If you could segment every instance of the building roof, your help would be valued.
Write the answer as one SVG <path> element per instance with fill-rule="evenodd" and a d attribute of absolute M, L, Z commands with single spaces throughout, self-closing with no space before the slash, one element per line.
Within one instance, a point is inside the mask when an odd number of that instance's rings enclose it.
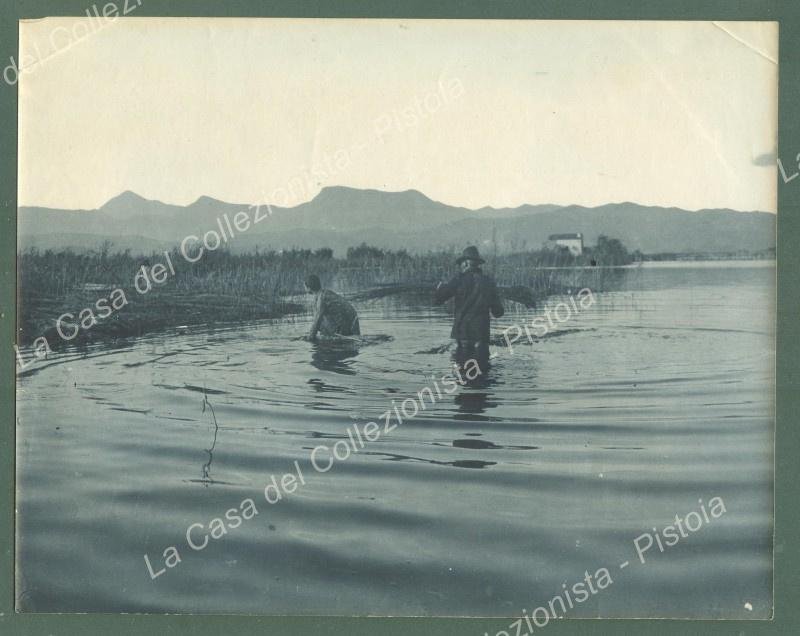
<path fill-rule="evenodd" d="M 553 234 L 549 236 L 548 240 L 554 241 L 557 240 L 564 240 L 571 239 L 575 240 L 578 239 L 582 239 L 582 233 L 565 233 L 563 234 Z"/>

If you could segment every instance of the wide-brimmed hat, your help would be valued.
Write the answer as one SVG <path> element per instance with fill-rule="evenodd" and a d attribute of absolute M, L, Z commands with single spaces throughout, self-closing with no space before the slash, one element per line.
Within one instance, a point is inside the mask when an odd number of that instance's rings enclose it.
<path fill-rule="evenodd" d="M 456 261 L 457 264 L 461 264 L 464 260 L 471 260 L 475 261 L 480 264 L 485 263 L 484 259 L 482 259 L 476 246 L 468 246 L 463 250 L 462 254 Z"/>

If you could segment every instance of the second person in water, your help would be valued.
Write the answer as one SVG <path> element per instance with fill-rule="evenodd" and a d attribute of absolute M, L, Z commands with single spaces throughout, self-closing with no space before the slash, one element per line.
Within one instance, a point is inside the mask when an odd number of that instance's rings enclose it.
<path fill-rule="evenodd" d="M 316 341 L 318 333 L 327 337 L 360 335 L 360 326 L 357 312 L 351 303 L 341 296 L 331 290 L 322 288 L 320 279 L 317 275 L 313 274 L 308 276 L 305 282 L 308 292 L 314 295 L 314 316 L 307 340 Z"/>
<path fill-rule="evenodd" d="M 467 246 L 456 262 L 462 270 L 447 282 L 440 282 L 435 291 L 435 302 L 440 305 L 454 296 L 455 308 L 451 337 L 457 341 L 456 360 L 460 365 L 470 359 L 475 359 L 484 374 L 488 368 L 490 329 L 490 317 L 500 318 L 505 312 L 494 279 L 481 271 L 481 266 L 484 262 L 476 246 Z"/>

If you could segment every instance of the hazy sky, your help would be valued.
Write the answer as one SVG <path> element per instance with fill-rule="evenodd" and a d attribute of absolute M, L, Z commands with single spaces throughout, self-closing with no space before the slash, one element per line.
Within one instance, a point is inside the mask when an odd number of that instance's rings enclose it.
<path fill-rule="evenodd" d="M 29 21 L 20 24 L 21 61 L 29 70 L 20 74 L 20 205 L 94 209 L 125 189 L 169 203 L 187 204 L 204 195 L 232 202 L 297 203 L 311 198 L 325 184 L 394 190 L 418 189 L 437 201 L 472 207 L 543 203 L 596 205 L 622 201 L 687 208 L 726 207 L 741 210 L 776 211 L 777 31 L 776 23 L 596 22 L 202 19 L 121 18 L 102 27 L 85 18 Z"/>

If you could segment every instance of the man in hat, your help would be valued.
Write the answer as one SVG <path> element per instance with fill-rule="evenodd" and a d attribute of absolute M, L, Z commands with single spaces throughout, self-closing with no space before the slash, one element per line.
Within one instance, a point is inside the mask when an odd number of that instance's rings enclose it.
<path fill-rule="evenodd" d="M 360 328 L 358 315 L 352 304 L 338 294 L 328 289 L 322 289 L 321 282 L 317 275 L 311 274 L 306 279 L 305 284 L 308 292 L 314 295 L 314 317 L 307 340 L 315 341 L 318 333 L 327 336 L 347 336 L 360 335 Z"/>
<path fill-rule="evenodd" d="M 455 297 L 455 311 L 451 337 L 457 341 L 456 361 L 462 365 L 466 360 L 475 359 L 482 371 L 488 369 L 490 328 L 490 315 L 499 318 L 504 314 L 504 308 L 492 276 L 483 273 L 480 266 L 485 262 L 480 256 L 476 246 L 468 246 L 456 261 L 461 271 L 446 283 L 439 282 L 435 292 L 435 304 L 442 304 L 451 297 Z"/>

